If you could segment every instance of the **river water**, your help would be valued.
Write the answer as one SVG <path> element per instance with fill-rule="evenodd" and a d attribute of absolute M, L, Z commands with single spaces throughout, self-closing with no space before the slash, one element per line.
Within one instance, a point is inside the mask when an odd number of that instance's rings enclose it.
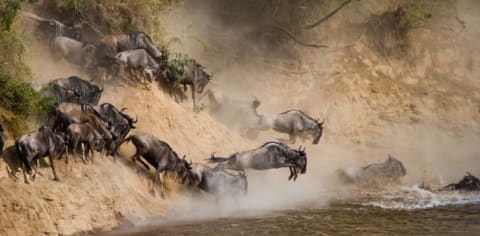
<path fill-rule="evenodd" d="M 480 193 L 437 193 L 424 190 L 414 186 L 403 186 L 394 190 L 364 193 L 360 193 L 356 196 L 343 199 L 339 198 L 332 200 L 327 204 L 310 204 L 306 203 L 293 209 L 286 209 L 254 212 L 234 214 L 224 217 L 214 217 L 210 215 L 205 215 L 205 219 L 200 218 L 168 217 L 140 224 L 136 227 L 111 232 L 107 235 L 125 236 L 156 235 L 480 235 Z M 196 215 L 192 210 L 191 215 Z"/>

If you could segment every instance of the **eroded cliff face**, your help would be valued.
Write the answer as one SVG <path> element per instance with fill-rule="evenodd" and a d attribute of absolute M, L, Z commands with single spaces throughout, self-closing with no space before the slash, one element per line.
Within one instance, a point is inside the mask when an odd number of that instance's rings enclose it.
<path fill-rule="evenodd" d="M 479 172 L 477 148 L 480 95 L 480 63 L 475 57 L 480 51 L 477 41 L 480 34 L 478 13 L 480 9 L 474 1 L 459 1 L 432 13 L 427 26 L 412 29 L 398 41 L 388 39 L 387 52 L 379 50 L 378 44 L 390 34 L 388 27 L 372 31 L 372 16 L 380 16 L 397 6 L 390 6 L 390 1 L 362 1 L 346 8 L 311 33 L 330 47 L 326 49 L 305 48 L 292 44 L 293 52 L 277 57 L 275 53 L 268 53 L 249 39 L 248 28 L 242 27 L 226 29 L 224 24 L 217 24 L 214 17 L 206 17 L 210 12 L 203 9 L 193 12 L 176 12 L 166 20 L 168 33 L 173 36 L 183 36 L 183 43 L 169 46 L 171 50 L 188 53 L 214 72 L 213 86 L 221 89 L 234 98 L 247 100 L 257 95 L 262 102 L 260 113 L 275 113 L 294 108 L 303 110 L 312 116 L 325 120 L 325 131 L 320 144 L 315 146 L 305 142 L 309 156 L 309 173 L 304 177 L 312 189 L 321 178 L 338 168 L 350 165 L 362 165 L 383 160 L 387 153 L 391 153 L 404 162 L 408 171 L 407 182 L 418 183 L 424 180 L 434 183 L 446 183 L 454 180 L 466 171 Z M 41 168 L 42 175 L 30 185 L 24 185 L 20 171 L 17 181 L 9 179 L 4 171 L 0 171 L 0 232 L 9 235 L 69 234 L 94 230 L 108 230 L 122 223 L 162 215 L 172 207 L 179 191 L 170 191 L 170 200 L 162 200 L 149 194 L 151 175 L 144 173 L 137 174 L 129 160 L 113 162 L 111 157 L 97 155 L 96 164 L 89 164 L 56 162 L 61 182 L 52 181 L 50 168 Z M 205 111 L 193 112 L 190 101 L 178 105 L 155 84 L 150 91 L 122 84 L 106 86 L 101 102 L 109 102 L 120 108 L 127 108 L 126 113 L 138 118 L 137 128 L 132 133 L 148 132 L 167 142 L 181 155 L 185 154 L 195 162 L 203 162 L 213 151 L 225 155 L 251 148 L 283 135 L 273 132 L 265 132 L 255 141 L 246 140 L 229 130 L 229 125 L 219 123 Z M 51 60 L 46 46 L 31 42 L 28 60 L 35 78 L 34 83 L 45 83 L 52 79 L 81 73 L 65 62 Z M 215 50 L 206 52 L 204 46 L 188 34 L 204 37 Z M 125 144 L 120 151 L 127 157 L 133 153 L 132 144 Z M 183 32 L 188 24 L 192 24 L 191 32 Z M 245 45 L 253 47 L 239 55 Z M 178 186 L 170 182 L 171 190 L 178 190 Z M 5 169 L 5 164 L 0 161 L 0 169 Z M 14 143 L 10 137 L 6 144 Z"/>

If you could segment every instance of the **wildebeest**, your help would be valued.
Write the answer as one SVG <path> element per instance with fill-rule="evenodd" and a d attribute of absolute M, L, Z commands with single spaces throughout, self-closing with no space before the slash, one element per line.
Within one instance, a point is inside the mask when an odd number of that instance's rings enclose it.
<path fill-rule="evenodd" d="M 2 124 L 0 124 L 0 155 L 2 155 L 3 151 L 4 143 L 3 136 L 3 132 L 4 132 Z"/>
<path fill-rule="evenodd" d="M 143 84 L 148 90 L 147 81 L 152 82 L 153 77 L 157 77 L 158 75 L 164 68 L 168 59 L 166 51 L 162 51 L 161 61 L 156 60 L 152 57 L 149 54 L 145 49 L 136 49 L 132 50 L 129 50 L 117 53 L 116 56 L 117 61 L 120 65 L 120 73 L 127 71 L 132 80 L 135 79 L 141 83 L 143 79 Z M 146 71 L 147 68 L 153 72 L 151 76 Z"/>
<path fill-rule="evenodd" d="M 307 167 L 307 156 L 305 150 L 300 147 L 298 150 L 292 149 L 283 143 L 275 142 L 267 142 L 258 148 L 246 151 L 234 153 L 227 158 L 211 156 L 210 161 L 211 162 L 221 163 L 214 168 L 221 169 L 230 169 L 240 171 L 247 169 L 264 170 L 268 169 L 288 167 L 290 171 L 290 175 L 288 179 L 289 180 L 293 179 L 295 181 L 297 177 L 297 172 L 299 169 L 301 174 L 305 174 Z"/>
<path fill-rule="evenodd" d="M 156 169 L 156 171 L 153 177 L 153 182 L 151 190 L 151 194 L 155 195 L 154 189 L 157 178 L 160 183 L 161 189 L 161 197 L 164 198 L 164 194 L 163 177 L 162 172 L 167 171 L 175 173 L 181 179 L 183 184 L 188 179 L 192 179 L 191 168 L 191 163 L 186 162 L 185 158 L 181 159 L 173 149 L 166 143 L 149 134 L 138 134 L 134 135 L 131 135 L 124 140 L 124 142 L 132 142 L 136 149 L 135 153 L 131 158 L 135 164 L 138 158 L 142 157 L 151 165 Z"/>
<path fill-rule="evenodd" d="M 397 181 L 400 177 L 405 176 L 407 172 L 405 168 L 401 162 L 395 158 L 389 155 L 386 161 L 382 163 L 371 164 L 367 166 L 363 167 L 350 167 L 337 170 L 337 175 L 341 182 L 349 184 L 367 184 L 373 182 L 382 183 L 386 182 Z"/>
<path fill-rule="evenodd" d="M 54 19 L 47 19 L 43 18 L 31 13 L 24 13 L 24 16 L 34 20 L 38 23 L 36 31 L 37 38 L 47 39 L 50 44 L 55 37 L 61 36 L 65 36 L 77 40 L 82 40 L 83 30 L 84 32 L 83 23 L 77 23 L 72 26 L 68 26 Z"/>
<path fill-rule="evenodd" d="M 76 160 L 76 151 L 80 143 L 82 150 L 82 161 L 86 164 L 86 155 L 88 158 L 88 154 L 90 151 L 90 159 L 93 164 L 94 162 L 94 151 L 100 151 L 104 148 L 105 144 L 111 142 L 112 139 L 111 136 L 106 136 L 110 134 L 108 133 L 102 135 L 98 132 L 96 128 L 89 123 L 75 123 L 69 125 L 67 129 L 66 136 L 67 141 L 68 140 L 69 144 L 73 151 L 75 160 Z M 67 155 L 66 160 L 68 164 L 68 153 Z"/>
<path fill-rule="evenodd" d="M 465 176 L 457 183 L 453 183 L 446 186 L 441 189 L 442 190 L 447 190 L 452 191 L 456 190 L 475 191 L 480 191 L 480 180 L 469 172 L 467 172 Z"/>
<path fill-rule="evenodd" d="M 174 92 L 177 86 L 181 85 L 185 86 L 184 87 L 185 92 L 188 84 L 191 87 L 193 104 L 194 108 L 197 108 L 196 93 L 202 94 L 206 86 L 211 79 L 211 75 L 204 71 L 205 68 L 194 60 L 192 59 L 185 60 L 181 60 L 175 59 L 170 62 L 166 69 L 166 80 L 170 87 L 170 95 Z"/>
<path fill-rule="evenodd" d="M 60 100 L 59 102 L 66 102 L 82 104 L 91 104 L 96 105 L 100 99 L 103 91 L 103 86 L 98 86 L 91 83 L 76 76 L 71 76 L 67 78 L 62 78 L 54 80 L 48 83 L 48 85 L 52 93 L 58 96 Z"/>
<path fill-rule="evenodd" d="M 111 153 L 114 157 L 118 155 L 118 150 L 120 145 L 128 134 L 130 130 L 137 128 L 133 125 L 138 121 L 138 118 L 134 119 L 127 114 L 122 112 L 127 108 L 120 110 L 119 111 L 116 107 L 109 103 L 104 103 L 100 105 L 93 108 L 99 115 L 101 119 L 110 124 L 110 130 L 114 138 L 114 142 L 110 148 Z"/>
<path fill-rule="evenodd" d="M 234 175 L 229 173 L 222 169 L 213 169 L 205 165 L 194 163 L 192 166 L 192 185 L 197 188 L 207 192 L 212 193 L 219 196 L 228 195 L 234 196 L 243 195 L 247 194 L 248 190 L 248 182 L 245 173 L 240 171 L 239 175 Z"/>
<path fill-rule="evenodd" d="M 290 110 L 283 112 L 279 114 L 269 115 L 262 115 L 258 114 L 257 109 L 260 104 L 259 100 L 254 101 L 255 113 L 259 119 L 258 126 L 260 130 L 265 130 L 272 129 L 278 132 L 285 133 L 289 134 L 289 140 L 280 140 L 283 141 L 287 141 L 291 143 L 295 143 L 297 137 L 301 137 L 303 139 L 308 135 L 313 136 L 313 144 L 318 144 L 319 141 L 323 133 L 323 127 L 324 121 L 320 122 L 316 119 L 311 118 L 303 112 L 299 110 Z"/>
<path fill-rule="evenodd" d="M 98 66 L 106 68 L 110 68 L 112 64 L 116 61 L 115 57 L 119 52 L 136 49 L 145 49 L 148 53 L 148 54 L 159 62 L 162 60 L 162 52 L 156 48 L 151 38 L 146 34 L 142 32 L 131 32 L 127 34 L 115 35 L 110 35 L 103 38 L 98 46 L 97 54 Z"/>
<path fill-rule="evenodd" d="M 96 46 L 92 44 L 88 43 L 84 43 L 67 37 L 59 36 L 61 37 L 55 37 L 52 48 L 53 53 L 56 58 L 59 59 L 63 58 L 69 62 L 76 65 L 80 66 L 84 69 L 89 70 L 93 69 L 95 62 L 95 54 Z"/>
<path fill-rule="evenodd" d="M 69 124 L 76 123 L 89 123 L 93 125 L 102 135 L 106 135 L 111 132 L 109 132 L 109 123 L 103 121 L 99 113 L 96 112 L 96 110 L 83 110 L 81 105 L 73 103 L 67 103 L 63 102 L 58 105 L 55 110 L 54 123 L 53 127 L 55 131 L 60 131 L 65 132 Z"/>
<path fill-rule="evenodd" d="M 204 94 L 204 96 L 207 96 L 209 100 L 208 105 L 208 112 L 221 122 L 227 125 L 231 129 L 237 130 L 241 136 L 246 137 L 253 139 L 257 137 L 259 132 L 256 128 L 258 123 L 258 119 L 254 112 L 251 101 L 242 100 L 238 100 L 231 97 L 225 94 L 221 90 L 213 89 L 208 89 Z"/>
<path fill-rule="evenodd" d="M 19 157 L 23 163 L 22 168 L 25 183 L 29 183 L 26 176 L 26 172 L 31 175 L 32 173 L 32 169 L 31 165 L 32 161 L 43 157 L 48 156 L 51 168 L 54 176 L 54 180 L 58 181 L 59 179 L 56 173 L 53 161 L 54 157 L 60 157 L 66 153 L 66 145 L 64 140 L 61 136 L 54 133 L 51 128 L 43 124 L 39 129 L 29 134 L 24 135 L 19 138 L 15 143 Z M 32 177 L 34 178 L 37 171 L 36 170 Z"/>

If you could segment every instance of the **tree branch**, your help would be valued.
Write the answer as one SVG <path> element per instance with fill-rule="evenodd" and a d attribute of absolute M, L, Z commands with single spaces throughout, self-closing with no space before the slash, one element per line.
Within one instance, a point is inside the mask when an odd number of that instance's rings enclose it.
<path fill-rule="evenodd" d="M 287 35 L 287 36 L 300 45 L 306 47 L 322 48 L 326 48 L 329 47 L 325 45 L 321 45 L 309 43 L 304 42 L 298 39 L 291 33 L 287 30 L 280 26 L 276 25 L 271 25 L 271 27 L 280 31 Z"/>
<path fill-rule="evenodd" d="M 312 24 L 304 26 L 305 29 L 309 30 L 321 24 L 337 13 L 339 11 L 345 6 L 351 2 L 352 2 L 352 0 L 348 0 L 344 2 L 338 7 L 333 11 L 327 15 L 316 22 Z"/>

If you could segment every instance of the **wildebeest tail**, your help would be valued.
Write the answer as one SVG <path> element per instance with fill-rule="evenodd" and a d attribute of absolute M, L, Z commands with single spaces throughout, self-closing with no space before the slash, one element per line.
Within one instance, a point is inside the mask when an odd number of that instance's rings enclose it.
<path fill-rule="evenodd" d="M 262 116 L 257 112 L 257 108 L 261 105 L 261 103 L 258 98 L 255 97 L 253 102 L 252 103 L 252 108 L 255 115 L 255 116 L 260 117 Z"/>
<path fill-rule="evenodd" d="M 26 168 L 28 173 L 31 173 L 32 169 L 30 163 L 27 159 L 27 156 L 26 151 L 22 145 L 17 141 L 16 140 L 15 144 L 17 151 L 18 154 L 21 160 L 24 164 Z"/>
<path fill-rule="evenodd" d="M 209 159 L 206 159 L 211 163 L 219 163 L 228 161 L 231 158 L 219 157 L 215 157 L 213 153 Z"/>

